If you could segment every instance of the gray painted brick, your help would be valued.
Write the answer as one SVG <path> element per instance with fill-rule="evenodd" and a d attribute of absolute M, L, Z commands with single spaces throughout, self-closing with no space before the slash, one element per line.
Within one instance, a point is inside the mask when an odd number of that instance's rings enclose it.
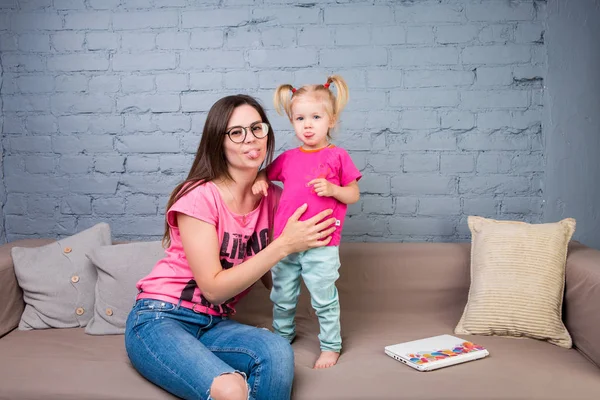
<path fill-rule="evenodd" d="M 46 52 L 50 51 L 50 37 L 48 34 L 40 33 L 27 33 L 19 35 L 18 40 L 18 49 L 24 52 Z"/>
<path fill-rule="evenodd" d="M 372 167 L 374 172 L 379 173 L 385 173 L 389 172 L 396 173 L 402 171 L 402 158 L 397 154 L 389 155 L 375 154 L 367 156 L 367 160 L 368 164 Z"/>
<path fill-rule="evenodd" d="M 34 115 L 27 118 L 26 125 L 27 131 L 33 134 L 44 134 L 53 133 L 57 132 L 58 126 L 56 117 L 49 115 Z"/>
<path fill-rule="evenodd" d="M 189 89 L 188 78 L 188 74 L 173 74 L 168 73 L 164 74 L 156 75 L 156 90 L 159 92 L 178 92 L 185 91 Z"/>
<path fill-rule="evenodd" d="M 321 10 L 316 7 L 304 8 L 306 7 L 295 7 L 291 11 L 289 7 L 282 8 L 274 7 L 270 7 L 266 8 L 256 8 L 252 10 L 252 18 L 255 20 L 264 21 L 265 23 L 283 26 L 302 24 L 314 24 L 320 22 L 321 17 L 320 16 Z"/>
<path fill-rule="evenodd" d="M 400 124 L 402 128 L 407 129 L 437 129 L 440 125 L 440 120 L 436 111 L 414 110 L 406 110 L 402 111 Z"/>
<path fill-rule="evenodd" d="M 106 135 L 99 136 L 95 135 L 80 135 L 74 136 L 68 135 L 70 136 L 56 136 L 52 137 L 52 151 L 56 153 L 69 154 L 87 152 L 97 152 L 104 153 L 113 151 L 113 137 Z"/>
<path fill-rule="evenodd" d="M 476 86 L 507 86 L 513 84 L 513 75 L 511 66 L 502 66 L 500 67 L 478 67 L 476 70 L 476 74 L 477 78 L 476 82 Z"/>
<path fill-rule="evenodd" d="M 53 0 L 53 4 L 56 9 L 59 10 L 82 10 L 86 8 L 85 4 L 85 0 Z"/>
<path fill-rule="evenodd" d="M 186 52 L 181 54 L 180 59 L 180 67 L 185 70 L 193 70 L 209 68 L 241 68 L 245 65 L 244 54 L 243 50 L 234 50 L 230 51 L 224 50 L 205 50 L 207 51 L 195 52 Z"/>
<path fill-rule="evenodd" d="M 383 130 L 385 129 L 398 130 L 400 125 L 399 122 L 400 117 L 400 113 L 396 111 L 373 111 L 367 115 L 366 125 L 369 129 L 374 130 Z M 356 129 L 353 125 L 352 129 Z"/>
<path fill-rule="evenodd" d="M 102 215 L 117 215 L 124 214 L 125 210 L 125 205 L 123 199 L 119 197 L 115 198 L 108 198 L 100 197 L 102 198 L 92 199 L 92 208 L 95 214 Z"/>
<path fill-rule="evenodd" d="M 512 160 L 512 168 L 517 171 L 524 172 L 544 172 L 544 168 L 545 164 L 544 160 L 544 156 L 540 153 L 541 154 L 517 154 Z"/>
<path fill-rule="evenodd" d="M 478 176 L 461 179 L 459 183 L 459 193 L 462 194 L 513 194 L 523 194 L 530 191 L 530 185 L 528 177 L 518 176 L 497 175 L 495 176 Z"/>
<path fill-rule="evenodd" d="M 476 4 L 466 4 L 466 16 L 471 21 L 489 21 L 493 22 L 498 21 L 514 21 L 533 20 L 534 12 L 533 2 L 488 2 L 490 3 Z"/>
<path fill-rule="evenodd" d="M 153 120 L 158 128 L 162 132 L 182 132 L 180 131 L 188 132 L 191 128 L 191 119 L 189 115 L 167 114 L 157 114 L 153 116 Z"/>
<path fill-rule="evenodd" d="M 94 95 L 80 94 L 57 94 L 51 98 L 51 110 L 55 115 L 60 114 L 93 113 L 91 112 L 107 113 L 113 111 L 114 105 L 114 100 L 112 96 L 108 95 L 92 94 Z"/>
<path fill-rule="evenodd" d="M 45 197 L 31 197 L 27 199 L 27 215 L 35 215 L 50 216 L 54 215 L 55 211 L 57 207 L 57 203 L 55 198 Z"/>
<path fill-rule="evenodd" d="M 189 11 L 182 14 L 182 28 L 189 28 L 220 27 L 233 26 L 239 26 L 248 22 L 251 18 L 251 13 L 250 9 L 205 9 L 207 10 L 195 11 Z"/>
<path fill-rule="evenodd" d="M 431 172 L 439 170 L 439 154 L 435 153 L 426 153 L 422 154 L 418 153 L 412 153 L 410 154 L 405 154 L 403 158 L 403 172 L 407 173 L 416 172 Z"/>
<path fill-rule="evenodd" d="M 106 71 L 109 66 L 108 56 L 101 54 L 66 54 L 62 55 L 56 55 L 48 57 L 47 66 L 49 71 L 66 71 L 70 72 L 81 71 Z"/>
<path fill-rule="evenodd" d="M 414 197 L 394 197 L 394 208 L 395 214 L 404 215 L 408 214 L 413 215 L 411 214 L 416 214 L 417 209 L 418 199 Z"/>
<path fill-rule="evenodd" d="M 391 58 L 389 63 L 393 66 L 430 66 L 455 65 L 458 63 L 459 53 L 457 48 L 447 47 L 429 47 L 427 48 L 408 48 L 390 49 Z"/>
<path fill-rule="evenodd" d="M 25 159 L 25 171 L 30 173 L 37 174 L 43 174 L 41 173 L 51 174 L 54 170 L 56 166 L 57 162 L 57 158 L 50 156 L 26 156 Z"/>
<path fill-rule="evenodd" d="M 456 193 L 457 185 L 457 180 L 453 177 L 441 176 L 434 174 L 404 174 L 391 177 L 391 190 L 392 194 L 399 195 L 448 195 Z"/>
<path fill-rule="evenodd" d="M 495 153 L 480 153 L 477 158 L 476 168 L 478 173 L 508 173 L 511 168 L 511 163 L 509 158 L 507 158 L 505 154 Z"/>
<path fill-rule="evenodd" d="M 8 144 L 11 151 L 16 152 L 47 152 L 51 147 L 51 138 L 48 136 L 29 136 L 27 137 L 10 137 Z"/>
<path fill-rule="evenodd" d="M 3 209 L 6 214 L 15 215 L 22 215 L 26 214 L 26 208 L 27 196 L 22 194 L 8 194 L 6 198 L 6 202 Z"/>
<path fill-rule="evenodd" d="M 142 195 L 130 195 L 126 197 L 125 214 L 142 215 L 157 215 L 157 207 L 156 200 L 154 196 Z"/>
<path fill-rule="evenodd" d="M 453 151 L 457 149 L 456 135 L 444 132 L 436 132 L 429 134 L 427 134 L 420 132 L 405 135 L 395 135 L 390 137 L 390 148 L 400 148 L 404 151 L 431 151 L 436 150 L 441 151 L 446 150 Z"/>
<path fill-rule="evenodd" d="M 354 26 L 352 27 L 340 26 L 335 29 L 335 44 L 339 46 L 356 46 L 367 45 L 371 42 L 370 38 L 371 34 L 370 31 L 370 27 L 358 27 Z"/>
<path fill-rule="evenodd" d="M 406 44 L 432 44 L 435 39 L 433 27 L 429 26 L 420 26 L 416 27 L 406 27 Z"/>
<path fill-rule="evenodd" d="M 87 32 L 86 35 L 86 45 L 89 50 L 116 50 L 119 46 L 120 39 L 120 35 L 116 33 L 106 32 Z"/>
<path fill-rule="evenodd" d="M 25 216 L 8 215 L 6 218 L 6 229 L 13 234 L 34 235 L 38 235 L 43 237 L 47 237 L 53 234 L 63 234 L 70 235 L 75 233 L 76 219 L 71 216 L 63 216 L 59 218 L 51 217 L 38 217 L 32 218 Z"/>
<path fill-rule="evenodd" d="M 10 21 L 10 30 L 17 32 L 20 32 L 32 30 L 49 30 L 51 31 L 63 29 L 63 17 L 57 14 L 43 13 L 33 13 L 25 12 L 23 13 L 17 13 L 11 16 Z"/>
<path fill-rule="evenodd" d="M 132 75 L 128 76 L 121 77 L 121 88 L 123 93 L 139 93 L 150 92 L 155 90 L 155 75 Z"/>
<path fill-rule="evenodd" d="M 131 95 L 119 97 L 117 99 L 117 112 L 153 112 L 157 113 L 162 112 L 175 112 L 180 110 L 180 96 L 163 94 L 164 95 Z"/>
<path fill-rule="evenodd" d="M 390 178 L 387 176 L 376 174 L 368 173 L 364 173 L 359 185 L 360 187 L 361 195 L 372 194 L 381 194 L 386 195 L 390 194 Z"/>
<path fill-rule="evenodd" d="M 317 52 L 313 50 L 298 48 L 291 49 L 255 50 L 248 51 L 248 59 L 251 66 L 256 67 L 305 67 L 315 65 L 317 62 Z"/>
<path fill-rule="evenodd" d="M 20 54 L 7 54 L 2 54 L 3 70 L 13 72 L 17 72 L 28 71 L 26 72 L 45 71 L 46 69 L 46 57 L 40 55 L 28 54 L 30 55 Z"/>
<path fill-rule="evenodd" d="M 167 70 L 175 69 L 177 62 L 177 54 L 161 53 L 142 53 L 140 54 L 114 54 L 112 61 L 112 66 L 114 71 L 144 71 Z"/>
<path fill-rule="evenodd" d="M 181 96 L 181 110 L 184 112 L 188 112 L 209 111 L 213 104 L 224 95 L 221 93 L 198 93 L 190 92 L 188 93 L 183 93 Z"/>
<path fill-rule="evenodd" d="M 152 50 L 156 48 L 156 34 L 152 33 L 125 32 L 121 34 L 121 49 L 127 52 L 136 51 L 134 52 L 148 51 Z"/>
<path fill-rule="evenodd" d="M 40 194 L 63 193 L 68 190 L 68 183 L 65 179 L 38 175 L 27 175 L 19 176 L 10 174 L 4 177 L 6 187 L 10 188 L 11 193 L 36 193 Z"/>
<path fill-rule="evenodd" d="M 482 46 L 466 47 L 461 54 L 463 63 L 468 64 L 493 64 L 498 65 L 518 63 L 524 63 L 530 61 L 531 57 L 531 48 L 526 45 L 497 45 L 493 46 Z"/>
<path fill-rule="evenodd" d="M 515 33 L 515 39 L 517 43 L 525 43 L 538 42 L 542 40 L 542 36 L 544 31 L 544 26 L 540 23 L 529 23 L 523 22 L 518 24 Z"/>
<path fill-rule="evenodd" d="M 129 155 L 126 160 L 126 168 L 127 172 L 155 172 L 159 170 L 159 161 L 158 157 L 153 156 L 149 157 L 145 156 Z"/>
<path fill-rule="evenodd" d="M 193 30 L 191 36 L 190 44 L 190 48 L 195 49 L 218 48 L 223 46 L 225 38 L 224 32 L 220 29 L 216 30 L 212 29 L 213 30 Z"/>
<path fill-rule="evenodd" d="M 94 171 L 107 174 L 112 173 L 119 173 L 124 172 L 125 156 L 103 156 L 95 160 L 94 167 Z"/>
<path fill-rule="evenodd" d="M 69 32 L 65 33 L 58 33 L 51 36 L 52 47 L 57 51 L 60 52 L 79 51 L 84 49 L 83 48 L 86 36 L 84 32 Z"/>
<path fill-rule="evenodd" d="M 410 236 L 414 235 L 419 236 L 428 236 L 432 235 L 439 236 L 450 236 L 454 234 L 455 228 L 455 224 L 453 221 L 443 218 L 420 217 L 416 218 L 397 217 L 393 217 L 388 219 L 388 225 L 390 233 L 406 236 Z"/>
<path fill-rule="evenodd" d="M 60 210 L 62 214 L 79 215 L 88 215 L 92 213 L 92 208 L 91 204 L 92 200 L 90 196 L 80 195 L 73 196 L 68 196 L 64 198 L 61 203 Z"/>
<path fill-rule="evenodd" d="M 493 198 L 477 197 L 479 198 L 465 198 L 463 201 L 463 213 L 467 215 L 476 215 L 486 217 L 493 217 L 497 216 L 500 206 L 500 200 Z"/>
<path fill-rule="evenodd" d="M 479 41 L 483 44 L 490 44 L 495 43 L 497 44 L 510 42 L 514 41 L 514 25 L 510 24 L 492 24 L 490 25 L 485 25 L 481 30 L 479 36 Z"/>
<path fill-rule="evenodd" d="M 362 198 L 363 206 L 362 211 L 371 214 L 377 214 L 394 215 L 394 206 L 392 197 L 371 196 L 365 196 Z"/>
<path fill-rule="evenodd" d="M 114 93 L 119 91 L 120 87 L 120 79 L 116 76 L 97 76 L 90 78 L 89 84 L 89 90 L 94 93 Z"/>
<path fill-rule="evenodd" d="M 395 9 L 395 18 L 397 22 L 414 22 L 418 23 L 441 22 L 462 22 L 465 20 L 464 15 L 464 6 L 461 4 L 413 4 L 407 3 L 399 5 Z"/>
<path fill-rule="evenodd" d="M 406 31 L 404 27 L 395 25 L 393 26 L 372 26 L 372 40 L 373 44 L 377 45 L 402 44 L 406 43 Z"/>
<path fill-rule="evenodd" d="M 152 175 L 148 174 L 141 176 L 132 176 L 134 175 L 124 176 L 120 181 L 120 187 L 124 193 L 166 195 L 170 194 L 171 190 L 185 178 L 183 175 Z"/>
<path fill-rule="evenodd" d="M 402 87 L 402 79 L 403 75 L 402 70 L 381 70 L 367 71 L 367 81 L 369 87 L 378 88 L 387 88 Z"/>
<path fill-rule="evenodd" d="M 473 172 L 475 169 L 475 157 L 471 154 L 441 154 L 440 169 L 442 173 L 462 173 Z"/>
<path fill-rule="evenodd" d="M 115 13 L 112 14 L 112 25 L 114 30 L 134 30 L 141 29 L 164 28 L 170 28 L 178 26 L 179 22 L 179 16 L 177 11 L 162 10 L 160 11 L 135 11 Z M 183 20 L 189 19 L 188 13 L 183 13 Z"/>
<path fill-rule="evenodd" d="M 389 232 L 387 226 L 385 219 L 388 217 L 374 218 L 367 218 L 363 216 L 348 216 L 344 222 L 343 241 L 345 236 L 356 235 L 364 235 L 366 231 L 368 236 L 374 236 L 378 237 L 383 236 Z"/>
<path fill-rule="evenodd" d="M 388 57 L 386 49 L 382 48 L 364 47 L 357 47 L 349 49 L 343 48 L 338 49 L 324 50 L 321 51 L 319 57 L 321 66 L 329 67 L 366 66 L 380 66 L 387 65 L 388 61 Z M 357 52 L 361 54 L 361 57 L 356 57 Z"/>
<path fill-rule="evenodd" d="M 50 98 L 45 95 L 37 95 L 34 94 L 30 95 L 23 95 L 3 96 L 4 112 L 43 112 L 48 110 L 50 102 Z"/>
<path fill-rule="evenodd" d="M 179 149 L 179 141 L 174 136 L 160 135 L 123 135 L 116 138 L 116 149 L 122 153 L 176 153 Z"/>
<path fill-rule="evenodd" d="M 191 36 L 189 32 L 166 32 L 157 34 L 156 39 L 156 45 L 158 49 L 165 50 L 185 50 L 190 48 L 190 36 Z"/>
<path fill-rule="evenodd" d="M 501 206 L 501 212 L 505 214 L 541 214 L 542 210 L 542 200 L 538 197 L 507 197 L 502 199 Z"/>
<path fill-rule="evenodd" d="M 406 88 L 447 87 L 462 86 L 471 85 L 474 81 L 474 73 L 471 71 L 435 70 L 416 70 L 412 71 L 405 71 L 404 76 L 404 84 Z"/>
<path fill-rule="evenodd" d="M 170 175 L 176 175 L 180 176 L 184 173 L 189 172 L 191 166 L 194 159 L 194 157 L 186 155 L 163 155 L 159 157 L 160 169 L 162 173 Z"/>
<path fill-rule="evenodd" d="M 290 83 L 294 82 L 294 77 L 293 72 L 289 71 L 262 71 L 258 73 L 259 87 L 263 89 L 274 89 L 280 85 L 286 83 Z"/>
<path fill-rule="evenodd" d="M 418 215 L 431 216 L 455 216 L 460 214 L 461 209 L 460 200 L 459 198 L 443 197 L 437 198 L 419 198 Z"/>
<path fill-rule="evenodd" d="M 479 32 L 479 27 L 475 25 L 447 25 L 443 26 L 439 26 L 435 28 L 436 36 L 436 42 L 442 44 L 451 44 L 468 43 L 477 39 Z"/>
<path fill-rule="evenodd" d="M 269 46 L 288 47 L 296 45 L 296 29 L 278 28 L 267 28 L 262 30 L 261 34 L 262 44 L 265 46 Z"/>
<path fill-rule="evenodd" d="M 67 13 L 65 16 L 65 29 L 74 30 L 78 29 L 85 30 L 106 30 L 110 28 L 111 22 L 111 15 L 109 12 L 95 11 L 93 12 L 79 12 Z"/>
<path fill-rule="evenodd" d="M 223 73 L 208 72 L 206 73 L 190 73 L 190 90 L 207 90 L 218 89 L 222 87 L 223 83 Z"/>
<path fill-rule="evenodd" d="M 461 135 L 458 141 L 458 148 L 462 150 L 525 150 L 529 148 L 529 138 L 525 135 L 516 135 L 497 133 L 486 134 L 476 133 L 466 133 L 468 134 Z"/>
<path fill-rule="evenodd" d="M 352 6 L 348 7 L 324 7 L 324 23 L 328 25 L 331 24 L 360 24 L 369 21 L 369 23 L 378 25 L 393 22 L 393 11 L 390 7 L 384 6 L 371 6 L 367 7 Z"/>
<path fill-rule="evenodd" d="M 453 107 L 459 105 L 459 99 L 458 92 L 454 90 L 428 89 L 423 89 L 419 90 L 411 90 L 395 91 L 390 94 L 390 105 L 397 107 Z"/>
<path fill-rule="evenodd" d="M 72 92 L 74 93 L 87 91 L 88 87 L 89 77 L 82 75 L 60 75 L 55 78 L 55 90 L 58 92 Z"/>
<path fill-rule="evenodd" d="M 84 178 L 78 178 L 78 177 L 70 179 L 69 184 L 69 190 L 74 193 L 81 194 L 115 194 L 117 188 L 118 178 L 96 176 L 92 175 Z"/>
<path fill-rule="evenodd" d="M 93 157 L 89 156 L 63 156 L 59 159 L 58 166 L 58 172 L 70 175 L 73 174 L 86 174 L 91 172 L 93 163 Z"/>
<path fill-rule="evenodd" d="M 306 26 L 298 30 L 298 46 L 330 46 L 334 45 L 334 29 L 329 27 Z"/>
<path fill-rule="evenodd" d="M 258 88 L 258 84 L 259 84 L 256 73 L 249 71 L 232 71 L 224 74 L 224 83 L 226 89 L 254 89 Z"/>
<path fill-rule="evenodd" d="M 441 128 L 458 129 L 469 130 L 475 126 L 475 117 L 473 113 L 465 111 L 451 111 L 441 114 Z"/>
<path fill-rule="evenodd" d="M 529 102 L 528 92 L 524 90 L 499 90 L 495 91 L 465 91 L 461 93 L 461 102 L 463 107 L 471 109 L 486 108 L 515 108 L 519 107 L 523 108 L 528 106 Z"/>

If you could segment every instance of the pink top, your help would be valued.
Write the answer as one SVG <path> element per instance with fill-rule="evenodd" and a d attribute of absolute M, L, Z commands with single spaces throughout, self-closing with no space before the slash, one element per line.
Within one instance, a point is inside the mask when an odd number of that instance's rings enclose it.
<path fill-rule="evenodd" d="M 167 221 L 170 228 L 171 244 L 165 251 L 166 256 L 157 263 L 149 275 L 143 278 L 137 283 L 138 293 L 137 299 L 149 298 L 171 302 L 177 304 L 180 300 L 182 306 L 201 312 L 214 315 L 235 314 L 235 304 L 251 289 L 249 288 L 220 305 L 211 304 L 202 294 L 197 285 L 185 255 L 177 223 L 177 213 L 182 213 L 214 225 L 218 235 L 220 248 L 220 261 L 223 268 L 228 269 L 236 266 L 256 254 L 269 244 L 269 227 L 272 223 L 277 202 L 281 192 L 278 187 L 270 186 L 268 197 L 262 199 L 257 208 L 244 216 L 231 212 L 224 202 L 216 185 L 211 181 L 195 188 L 180 199 L 167 211 Z"/>
<path fill-rule="evenodd" d="M 325 148 L 314 151 L 297 148 L 286 151 L 274 160 L 267 168 L 267 178 L 272 181 L 280 181 L 284 184 L 284 188 L 275 217 L 274 226 L 274 239 L 280 235 L 288 219 L 302 204 L 307 203 L 308 207 L 300 220 L 305 220 L 324 210 L 331 208 L 333 212 L 332 216 L 336 218 L 337 229 L 333 234 L 329 246 L 338 246 L 341 241 L 341 237 L 347 205 L 332 197 L 319 197 L 315 192 L 313 186 L 306 185 L 312 180 L 318 178 L 325 178 L 330 182 L 339 186 L 345 186 L 355 180 L 359 180 L 362 176 L 352 161 L 349 155 L 344 149 L 331 145 Z"/>

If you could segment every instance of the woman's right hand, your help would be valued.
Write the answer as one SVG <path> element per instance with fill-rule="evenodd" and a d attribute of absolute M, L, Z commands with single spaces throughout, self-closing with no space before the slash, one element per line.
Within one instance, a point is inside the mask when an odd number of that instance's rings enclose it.
<path fill-rule="evenodd" d="M 324 219 L 334 212 L 330 209 L 323 211 L 304 221 L 298 221 L 307 208 L 307 203 L 298 208 L 288 220 L 284 229 L 279 238 L 285 245 L 287 254 L 304 251 L 312 248 L 326 246 L 331 240 L 331 234 L 335 231 L 336 227 L 331 225 L 335 224 L 336 218 Z"/>

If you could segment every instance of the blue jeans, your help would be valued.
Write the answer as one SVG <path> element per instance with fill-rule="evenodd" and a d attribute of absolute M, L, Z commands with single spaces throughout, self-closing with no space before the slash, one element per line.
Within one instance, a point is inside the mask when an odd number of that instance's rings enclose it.
<path fill-rule="evenodd" d="M 132 365 L 145 378 L 169 392 L 183 399 L 208 399 L 210 387 L 214 379 L 223 374 L 238 372 L 247 377 L 250 399 L 290 399 L 294 370 L 294 353 L 289 343 L 277 335 L 267 330 L 242 324 L 226 318 L 199 313 L 172 303 L 150 299 L 140 299 L 135 304 L 127 319 L 125 335 L 125 346 Z"/>
<path fill-rule="evenodd" d="M 292 254 L 281 260 L 272 270 L 273 286 L 270 298 L 274 304 L 273 311 L 273 327 L 274 331 L 291 342 L 295 336 L 295 317 L 297 302 L 300 291 L 300 278 L 302 278 L 311 295 L 311 303 L 318 318 L 320 329 L 319 338 L 321 350 L 340 352 L 342 344 L 340 322 L 340 309 L 338 293 L 335 283 L 339 276 L 339 246 L 324 246 L 326 247 L 315 248 L 302 252 Z"/>

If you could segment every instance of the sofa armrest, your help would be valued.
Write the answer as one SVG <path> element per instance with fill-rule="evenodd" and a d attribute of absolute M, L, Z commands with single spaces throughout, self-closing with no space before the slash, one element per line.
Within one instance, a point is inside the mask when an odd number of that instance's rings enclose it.
<path fill-rule="evenodd" d="M 564 316 L 565 324 L 572 337 L 574 346 L 594 364 L 600 367 L 600 251 L 585 246 L 574 241 L 569 247 L 566 266 L 566 276 L 564 310 Z"/>
<path fill-rule="evenodd" d="M 0 246 L 0 338 L 18 326 L 25 305 L 23 300 L 22 291 L 18 284 L 14 271 L 14 267 L 11 252 L 12 247 L 38 247 L 55 241 L 51 239 L 25 239 L 5 244 Z"/>

